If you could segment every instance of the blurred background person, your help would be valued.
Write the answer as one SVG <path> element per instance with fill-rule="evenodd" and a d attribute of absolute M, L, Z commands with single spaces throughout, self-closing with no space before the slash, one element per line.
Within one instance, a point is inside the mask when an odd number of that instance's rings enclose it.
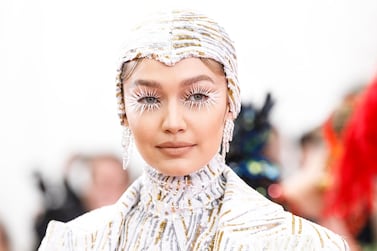
<path fill-rule="evenodd" d="M 87 161 L 90 168 L 91 179 L 87 187 L 84 187 L 84 190 L 82 194 L 83 202 L 86 210 L 92 210 L 107 205 L 114 204 L 130 184 L 130 179 L 128 171 L 123 169 L 119 157 L 109 154 L 90 156 Z"/>
<path fill-rule="evenodd" d="M 342 137 L 344 129 L 358 101 L 364 87 L 363 85 L 357 85 L 347 91 L 338 104 L 323 123 L 302 134 L 298 141 L 299 149 L 299 169 L 291 175 L 284 179 L 281 184 L 281 190 L 282 196 L 280 200 L 289 210 L 301 216 L 311 219 L 312 221 L 319 222 L 322 216 L 324 201 L 324 195 L 329 186 L 331 178 L 331 170 L 333 167 L 333 161 L 339 157 L 342 141 Z"/>
<path fill-rule="evenodd" d="M 0 251 L 10 251 L 11 249 L 11 245 L 9 237 L 8 232 L 5 225 L 1 222 L 0 223 Z"/>
<path fill-rule="evenodd" d="M 270 115 L 274 102 L 269 92 L 261 108 L 257 108 L 254 104 L 244 102 L 241 106 L 241 111 L 238 117 L 235 121 L 234 133 L 232 143 L 229 152 L 226 157 L 226 162 L 246 183 L 268 198 L 274 200 L 276 196 L 275 190 L 273 185 L 279 183 L 281 171 L 279 135 L 277 129 L 273 127 L 270 121 Z"/>
<path fill-rule="evenodd" d="M 37 237 L 35 250 L 38 247 L 46 231 L 47 225 L 50 220 L 57 220 L 66 222 L 84 213 L 97 208 L 111 204 L 116 202 L 130 184 L 131 180 L 128 169 L 124 170 L 122 167 L 122 162 L 120 158 L 114 154 L 104 153 L 96 154 L 76 154 L 69 158 L 66 165 L 63 180 L 63 186 L 48 184 L 37 174 L 39 188 L 43 195 L 44 199 L 44 207 L 41 212 L 37 217 L 35 223 L 35 229 Z"/>
<path fill-rule="evenodd" d="M 344 95 L 340 103 L 329 116 L 323 124 L 304 134 L 300 137 L 301 154 L 300 169 L 282 182 L 282 200 L 290 211 L 324 225 L 346 238 L 352 250 L 377 250 L 376 243 L 376 214 L 374 205 L 377 201 L 377 196 L 375 192 L 375 181 L 377 170 L 377 89 L 377 78 L 369 86 L 357 85 Z"/>
<path fill-rule="evenodd" d="M 294 213 L 307 218 L 317 223 L 321 210 L 323 199 L 323 178 L 326 176 L 325 169 L 327 153 L 322 133 L 320 128 L 314 128 L 304 133 L 303 133 L 297 142 L 296 142 L 299 148 L 298 161 L 300 166 L 292 174 L 284 178 L 280 184 L 281 197 L 279 197 L 279 202 L 285 206 L 290 211 Z"/>
<path fill-rule="evenodd" d="M 312 152 L 323 148 L 325 143 L 323 139 L 323 136 L 320 127 L 316 127 L 303 133 L 302 134 L 299 138 L 298 142 L 299 148 L 299 166 L 304 168 L 310 160 L 310 155 L 311 157 Z"/>
<path fill-rule="evenodd" d="M 377 240 L 377 173 L 377 76 L 376 76 L 360 95 L 355 107 L 347 123 L 345 124 L 339 146 L 336 150 L 334 156 L 331 160 L 331 182 L 326 192 L 325 208 L 321 223 L 327 226 L 345 237 L 353 250 L 377 250 L 376 242 Z"/>

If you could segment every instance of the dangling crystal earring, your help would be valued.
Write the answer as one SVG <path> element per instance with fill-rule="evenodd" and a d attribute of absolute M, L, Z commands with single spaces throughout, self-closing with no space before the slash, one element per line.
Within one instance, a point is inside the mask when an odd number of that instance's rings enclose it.
<path fill-rule="evenodd" d="M 124 126 L 123 131 L 122 141 L 123 153 L 123 169 L 126 170 L 129 164 L 133 149 L 133 138 L 131 130 L 126 126 Z"/>
<path fill-rule="evenodd" d="M 222 152 L 221 154 L 225 162 L 226 153 L 229 152 L 230 144 L 230 143 L 232 140 L 233 134 L 234 124 L 233 120 L 227 119 L 225 123 L 223 134 L 222 145 Z"/>

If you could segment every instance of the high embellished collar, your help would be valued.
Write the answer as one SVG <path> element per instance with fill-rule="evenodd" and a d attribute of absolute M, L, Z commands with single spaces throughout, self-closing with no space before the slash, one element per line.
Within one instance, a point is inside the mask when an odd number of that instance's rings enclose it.
<path fill-rule="evenodd" d="M 144 170 L 144 185 L 141 191 L 141 201 L 147 209 L 160 215 L 167 215 L 172 213 L 191 212 L 202 209 L 208 208 L 213 206 L 213 203 L 218 203 L 218 199 L 223 196 L 225 184 L 225 180 L 222 174 L 225 168 L 225 164 L 220 155 L 216 155 L 208 164 L 197 171 L 191 174 L 183 176 L 168 176 L 161 173 L 152 167 L 146 166 Z"/>

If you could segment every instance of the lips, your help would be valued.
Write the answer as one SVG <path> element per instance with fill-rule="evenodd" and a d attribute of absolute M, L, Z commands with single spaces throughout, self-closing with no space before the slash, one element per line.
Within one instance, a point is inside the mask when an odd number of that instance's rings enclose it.
<path fill-rule="evenodd" d="M 195 146 L 196 145 L 191 143 L 185 142 L 164 142 L 160 144 L 155 147 L 160 150 L 163 154 L 168 155 L 174 157 L 176 157 L 184 155 L 191 151 Z"/>

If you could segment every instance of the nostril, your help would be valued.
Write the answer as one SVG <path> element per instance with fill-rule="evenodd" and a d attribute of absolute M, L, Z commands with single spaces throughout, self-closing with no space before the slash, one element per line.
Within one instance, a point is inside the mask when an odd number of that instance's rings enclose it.
<path fill-rule="evenodd" d="M 163 130 L 167 132 L 176 133 L 183 131 L 186 129 L 186 124 L 182 115 L 173 114 L 169 114 L 171 115 L 166 116 L 163 122 Z"/>

